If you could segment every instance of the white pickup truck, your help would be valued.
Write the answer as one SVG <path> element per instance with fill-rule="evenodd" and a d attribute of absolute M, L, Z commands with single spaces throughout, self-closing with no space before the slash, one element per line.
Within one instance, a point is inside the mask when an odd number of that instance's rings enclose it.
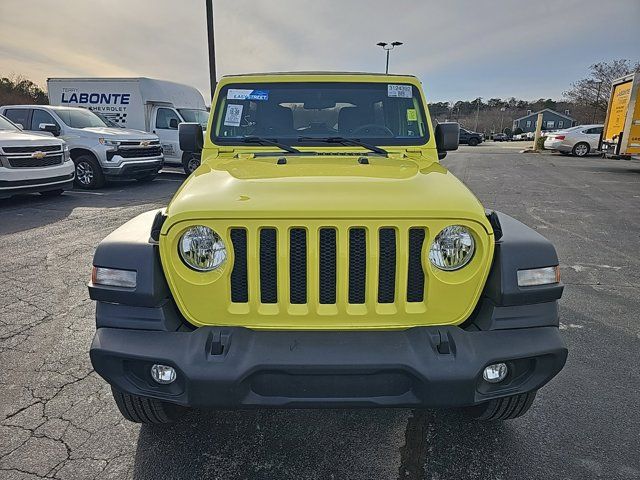
<path fill-rule="evenodd" d="M 0 107 L 0 113 L 26 130 L 38 132 L 46 132 L 65 141 L 69 148 L 76 170 L 76 185 L 81 188 L 89 189 L 102 187 L 107 180 L 126 179 L 134 179 L 144 182 L 153 180 L 163 166 L 164 157 L 158 136 L 141 131 L 108 126 L 105 121 L 86 108 L 39 105 L 16 105 Z"/>
<path fill-rule="evenodd" d="M 206 129 L 208 114 L 203 96 L 195 87 L 168 81 L 140 77 L 142 78 L 48 78 L 47 85 L 50 104 L 60 106 L 77 106 L 87 108 L 120 127 L 141 130 L 158 135 L 163 149 L 166 164 L 182 165 L 187 174 L 199 166 L 199 156 L 194 156 L 193 152 L 184 152 L 180 149 L 178 137 L 178 124 L 185 122 L 199 123 Z"/>
<path fill-rule="evenodd" d="M 0 115 L 0 199 L 23 193 L 38 192 L 45 196 L 56 196 L 73 187 L 74 166 L 70 159 L 69 150 L 64 141 L 55 138 L 47 135 L 23 132 L 20 128 L 4 117 Z"/>

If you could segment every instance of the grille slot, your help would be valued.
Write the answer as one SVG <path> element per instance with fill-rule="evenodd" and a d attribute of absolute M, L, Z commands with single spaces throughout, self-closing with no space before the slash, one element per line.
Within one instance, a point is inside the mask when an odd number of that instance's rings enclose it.
<path fill-rule="evenodd" d="M 303 304 L 307 303 L 307 259 L 306 230 L 302 228 L 294 228 L 290 230 L 290 273 L 290 300 L 291 304 Z"/>
<path fill-rule="evenodd" d="M 49 155 L 41 159 L 31 158 L 14 158 L 8 157 L 9 165 L 14 168 L 32 168 L 49 166 L 58 165 L 63 163 L 63 157 L 62 153 L 57 155 Z"/>
<path fill-rule="evenodd" d="M 264 228 L 260 230 L 260 290 L 261 302 L 265 304 L 272 304 L 277 303 L 277 236 L 275 228 Z"/>
<path fill-rule="evenodd" d="M 364 228 L 353 228 L 349 230 L 349 277 L 348 300 L 350 304 L 365 304 L 366 275 L 366 267 L 367 262 L 366 255 L 366 232 Z"/>
<path fill-rule="evenodd" d="M 22 146 L 6 147 L 2 147 L 2 152 L 9 154 L 28 154 L 33 153 L 38 151 L 47 152 L 62 152 L 62 145 L 46 145 L 44 146 Z"/>
<path fill-rule="evenodd" d="M 392 228 L 383 228 L 379 230 L 379 269 L 378 292 L 378 303 L 393 303 L 395 299 L 396 269 L 396 231 Z"/>
<path fill-rule="evenodd" d="M 319 304 L 336 304 L 337 262 L 336 230 L 331 228 L 322 228 L 319 233 Z"/>
<path fill-rule="evenodd" d="M 421 228 L 413 228 L 409 230 L 409 245 L 407 291 L 407 302 L 422 302 L 424 299 L 424 288 L 425 278 L 422 266 L 422 253 L 425 236 L 425 230 Z"/>
<path fill-rule="evenodd" d="M 233 269 L 231 273 L 231 302 L 244 303 L 248 302 L 248 285 L 247 262 L 247 231 L 244 229 L 232 229 L 230 233 L 234 254 L 234 262 Z"/>
<path fill-rule="evenodd" d="M 139 158 L 154 157 L 159 156 L 162 152 L 161 146 L 150 146 L 152 147 L 130 148 L 123 148 L 119 149 L 114 153 L 124 158 Z"/>

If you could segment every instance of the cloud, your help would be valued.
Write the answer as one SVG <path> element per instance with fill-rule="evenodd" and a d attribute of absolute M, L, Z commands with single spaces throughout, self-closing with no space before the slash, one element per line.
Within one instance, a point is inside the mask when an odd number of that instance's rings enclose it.
<path fill-rule="evenodd" d="M 398 0 L 392 2 L 377 0 L 215 0 L 215 27 L 219 74 L 261 71 L 322 70 L 379 71 L 384 68 L 384 53 L 375 44 L 379 41 L 399 40 L 406 43 L 391 54 L 391 71 L 417 74 L 424 82 L 431 100 L 515 95 L 526 98 L 558 97 L 572 81 L 584 74 L 589 64 L 622 56 L 638 60 L 636 32 L 640 9 L 638 0 L 621 0 L 604 5 L 596 0 L 550 0 L 502 2 L 499 6 L 468 0 L 446 2 Z M 4 24 L 0 49 L 3 73 L 23 74 L 42 84 L 48 76 L 149 76 L 192 84 L 208 95 L 208 65 L 205 9 L 203 0 L 157 0 L 141 1 L 119 0 L 66 0 L 62 3 L 43 0 L 1 0 L 0 17 L 12 19 Z M 614 28 L 602 24 L 603 15 L 616 19 Z"/>

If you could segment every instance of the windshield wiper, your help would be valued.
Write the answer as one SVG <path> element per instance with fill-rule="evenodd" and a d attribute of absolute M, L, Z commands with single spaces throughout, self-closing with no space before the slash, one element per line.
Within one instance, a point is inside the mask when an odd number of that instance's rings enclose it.
<path fill-rule="evenodd" d="M 245 143 L 256 143 L 262 145 L 268 145 L 277 147 L 289 153 L 301 153 L 299 150 L 289 145 L 282 143 L 266 138 L 255 136 L 244 136 L 241 140 Z"/>
<path fill-rule="evenodd" d="M 388 156 L 388 152 L 385 150 L 375 145 L 370 144 L 356 139 L 338 136 L 326 137 L 317 137 L 303 136 L 298 138 L 298 142 L 315 141 L 325 143 L 334 143 L 344 145 L 351 145 L 360 146 L 373 152 L 381 155 Z"/>

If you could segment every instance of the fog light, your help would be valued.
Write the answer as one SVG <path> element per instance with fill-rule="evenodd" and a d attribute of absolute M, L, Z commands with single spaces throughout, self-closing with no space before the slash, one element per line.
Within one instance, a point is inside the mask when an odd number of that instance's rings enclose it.
<path fill-rule="evenodd" d="M 490 383 L 498 383 L 502 381 L 506 378 L 508 371 L 508 366 L 504 363 L 496 363 L 498 364 L 493 364 L 486 367 L 483 372 L 483 376 L 484 380 Z"/>
<path fill-rule="evenodd" d="M 151 375 L 154 381 L 160 384 L 169 384 L 175 381 L 176 377 L 176 372 L 173 367 L 159 364 L 154 364 L 151 368 Z"/>

